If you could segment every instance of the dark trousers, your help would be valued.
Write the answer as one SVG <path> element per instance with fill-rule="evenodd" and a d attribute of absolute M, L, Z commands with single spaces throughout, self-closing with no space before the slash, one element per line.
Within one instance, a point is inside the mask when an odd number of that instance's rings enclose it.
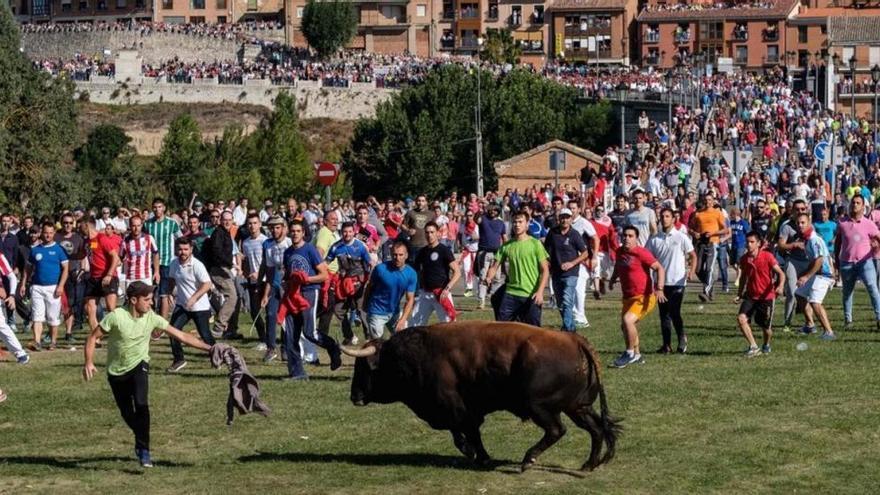
<path fill-rule="evenodd" d="M 541 327 L 542 308 L 534 303 L 534 300 L 530 297 L 524 297 L 512 295 L 505 291 L 499 301 L 497 313 L 497 321 L 517 321 L 531 325 L 537 326 Z"/>
<path fill-rule="evenodd" d="M 671 333 L 673 326 L 680 342 L 686 335 L 684 329 L 681 311 L 685 288 L 680 286 L 665 286 L 663 289 L 667 302 L 663 303 L 659 303 L 659 313 L 663 343 L 664 346 L 671 347 Z"/>
<path fill-rule="evenodd" d="M 75 276 L 70 276 L 65 285 L 65 293 L 68 300 L 68 304 L 74 316 L 74 327 L 79 328 L 82 326 L 84 314 L 85 281 Z"/>
<path fill-rule="evenodd" d="M 308 290 L 301 293 L 309 302 L 311 307 L 300 313 L 287 316 L 293 322 L 285 328 L 286 336 L 284 347 L 287 357 L 288 371 L 291 377 L 302 377 L 306 375 L 300 350 L 300 337 L 304 336 L 309 341 L 325 349 L 331 355 L 340 352 L 338 343 L 331 337 L 318 329 L 316 318 L 319 294 L 319 290 Z"/>
<path fill-rule="evenodd" d="M 260 305 L 264 289 L 264 284 L 260 283 L 245 282 L 245 288 L 247 292 L 249 305 L 249 314 L 254 323 L 260 342 L 266 342 L 266 323 L 263 316 L 259 316 L 261 309 Z"/>
<path fill-rule="evenodd" d="M 194 322 L 201 339 L 209 345 L 214 345 L 215 341 L 210 331 L 209 321 L 211 314 L 211 310 L 197 311 L 187 311 L 182 306 L 176 305 L 172 314 L 170 324 L 174 327 L 181 330 L 190 321 Z M 185 360 L 183 348 L 183 344 L 175 339 L 170 339 L 172 353 L 174 361 L 176 362 Z"/>
<path fill-rule="evenodd" d="M 150 415 L 148 403 L 148 378 L 149 364 L 143 360 L 134 368 L 123 375 L 118 376 L 108 375 L 108 381 L 118 408 L 124 420 L 135 435 L 135 448 L 149 450 L 150 438 Z"/>
<path fill-rule="evenodd" d="M 269 297 L 266 309 L 265 336 L 265 343 L 268 349 L 272 350 L 276 349 L 277 329 L 277 316 L 282 295 L 281 289 L 273 286 L 270 291 Z M 283 349 L 287 338 L 282 325 L 282 347 Z"/>
<path fill-rule="evenodd" d="M 329 331 L 334 315 L 340 320 L 343 339 L 349 342 L 353 337 L 351 317 L 351 310 L 358 308 L 357 297 L 350 298 L 340 301 L 335 298 L 331 290 L 329 307 L 320 315 L 318 325 L 319 332 L 325 335 L 329 335 Z M 362 295 L 362 291 L 359 291 L 359 295 Z"/>

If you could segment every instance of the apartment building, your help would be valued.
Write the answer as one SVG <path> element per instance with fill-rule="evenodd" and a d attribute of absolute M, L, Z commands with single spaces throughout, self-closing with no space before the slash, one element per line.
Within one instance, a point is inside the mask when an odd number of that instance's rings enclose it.
<path fill-rule="evenodd" d="M 716 64 L 719 57 L 731 58 L 736 68 L 752 70 L 778 65 L 784 61 L 786 19 L 795 15 L 799 5 L 798 0 L 752 0 L 725 2 L 692 2 L 685 4 L 667 2 L 663 0 L 651 0 L 638 17 L 642 65 L 667 69 L 683 63 L 691 63 L 693 55 L 699 52 L 704 53 L 708 63 Z"/>
<path fill-rule="evenodd" d="M 109 22 L 131 20 L 151 20 L 153 13 L 153 0 L 10 0 L 10 5 L 14 16 L 20 22 L 36 23 L 47 22 L 74 22 L 105 21 Z"/>
<path fill-rule="evenodd" d="M 635 32 L 635 22 L 637 11 L 637 0 L 556 0 L 548 9 L 551 17 L 550 24 L 550 36 L 553 58 L 573 62 L 593 63 L 607 65 L 629 65 L 634 48 L 630 40 Z"/>

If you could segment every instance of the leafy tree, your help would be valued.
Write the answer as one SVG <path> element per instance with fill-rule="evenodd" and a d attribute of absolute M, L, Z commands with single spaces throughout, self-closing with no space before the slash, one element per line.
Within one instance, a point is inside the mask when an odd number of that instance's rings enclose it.
<path fill-rule="evenodd" d="M 308 0 L 304 9 L 301 25 L 301 30 L 310 46 L 323 58 L 331 55 L 351 42 L 357 32 L 358 16 L 353 3 L 348 0 L 328 0 L 324 1 Z"/>
<path fill-rule="evenodd" d="M 131 150 L 129 143 L 131 140 L 120 127 L 108 124 L 103 124 L 98 126 L 89 133 L 86 143 L 74 152 L 74 158 L 80 171 L 93 173 L 96 177 L 105 177 L 110 173 L 117 158 L 124 153 Z"/>
<path fill-rule="evenodd" d="M 44 72 L 36 70 L 20 51 L 19 29 L 13 19 L 7 2 L 0 2 L 0 197 L 4 197 L 10 206 L 42 213 L 51 211 L 69 199 L 59 195 L 57 179 L 69 175 L 72 168 L 69 160 L 71 144 L 75 142 L 76 130 L 72 83 L 64 78 L 52 78 Z"/>
<path fill-rule="evenodd" d="M 74 152 L 79 189 L 85 197 L 78 203 L 88 206 L 98 207 L 102 206 L 144 204 L 156 193 L 157 187 L 151 163 L 136 159 L 135 150 L 130 144 L 131 140 L 119 126 L 104 124 L 98 126 L 90 132 L 85 143 Z"/>
<path fill-rule="evenodd" d="M 474 191 L 476 184 L 476 160 L 474 116 L 477 99 L 477 74 L 480 78 L 484 169 L 484 180 L 487 191 L 496 188 L 497 180 L 492 164 L 557 138 L 599 150 L 609 139 L 610 124 L 607 105 L 588 106 L 578 102 L 576 90 L 553 82 L 525 70 L 515 70 L 497 77 L 486 71 L 467 71 L 458 66 L 445 66 L 432 72 L 423 84 L 405 89 L 390 100 L 380 105 L 374 118 L 360 121 L 356 127 L 349 151 L 345 155 L 343 165 L 351 180 L 357 195 L 399 196 L 407 194 L 426 193 L 432 195 L 451 190 Z"/>
<path fill-rule="evenodd" d="M 156 171 L 161 182 L 166 184 L 168 197 L 172 204 L 183 205 L 187 204 L 193 192 L 198 190 L 206 175 L 206 165 L 209 155 L 203 142 L 198 125 L 190 114 L 181 114 L 171 122 L 156 161 Z"/>
<path fill-rule="evenodd" d="M 494 64 L 515 64 L 519 63 L 522 52 L 522 48 L 513 38 L 509 29 L 487 29 L 486 34 L 486 38 L 481 50 L 480 55 L 481 59 L 488 61 Z"/>
<path fill-rule="evenodd" d="M 306 152 L 300 130 L 295 97 L 283 91 L 276 97 L 274 113 L 262 121 L 259 127 L 252 135 L 253 145 L 252 162 L 258 169 L 262 178 L 264 194 L 276 198 L 282 198 L 291 195 L 302 196 L 312 189 L 314 174 L 313 166 Z"/>

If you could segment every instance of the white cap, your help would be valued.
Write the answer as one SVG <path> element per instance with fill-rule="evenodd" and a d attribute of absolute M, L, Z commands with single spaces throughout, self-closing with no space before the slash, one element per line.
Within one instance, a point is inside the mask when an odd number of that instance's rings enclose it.
<path fill-rule="evenodd" d="M 569 216 L 573 216 L 573 214 L 571 210 L 567 208 L 562 208 L 559 212 L 559 216 L 567 215 Z"/>

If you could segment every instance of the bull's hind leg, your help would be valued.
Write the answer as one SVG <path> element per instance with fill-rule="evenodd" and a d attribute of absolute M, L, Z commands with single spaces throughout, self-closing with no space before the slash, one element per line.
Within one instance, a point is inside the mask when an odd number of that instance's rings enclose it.
<path fill-rule="evenodd" d="M 486 465 L 491 459 L 484 447 L 481 436 L 480 429 L 483 419 L 481 418 L 477 421 L 475 421 L 466 426 L 465 431 L 466 438 L 475 451 L 476 457 L 475 462 L 479 465 Z"/>
<path fill-rule="evenodd" d="M 536 424 L 545 430 L 545 435 L 532 447 L 528 450 L 523 459 L 521 466 L 521 471 L 524 471 L 533 465 L 536 461 L 538 456 L 548 448 L 555 444 L 566 432 L 564 425 L 562 424 L 559 412 L 550 412 L 540 408 L 534 408 L 529 418 Z"/>
<path fill-rule="evenodd" d="M 579 427 L 585 430 L 590 434 L 591 440 L 591 448 L 590 455 L 587 461 L 582 465 L 581 470 L 587 471 L 595 469 L 600 463 L 600 456 L 603 443 L 603 439 L 601 429 L 594 419 L 595 413 L 589 408 L 581 408 L 573 412 L 566 413 L 571 420 Z"/>
<path fill-rule="evenodd" d="M 476 454 L 475 450 L 471 444 L 470 444 L 465 435 L 461 430 L 453 429 L 451 431 L 454 443 L 457 449 L 470 461 L 474 461 Z"/>

